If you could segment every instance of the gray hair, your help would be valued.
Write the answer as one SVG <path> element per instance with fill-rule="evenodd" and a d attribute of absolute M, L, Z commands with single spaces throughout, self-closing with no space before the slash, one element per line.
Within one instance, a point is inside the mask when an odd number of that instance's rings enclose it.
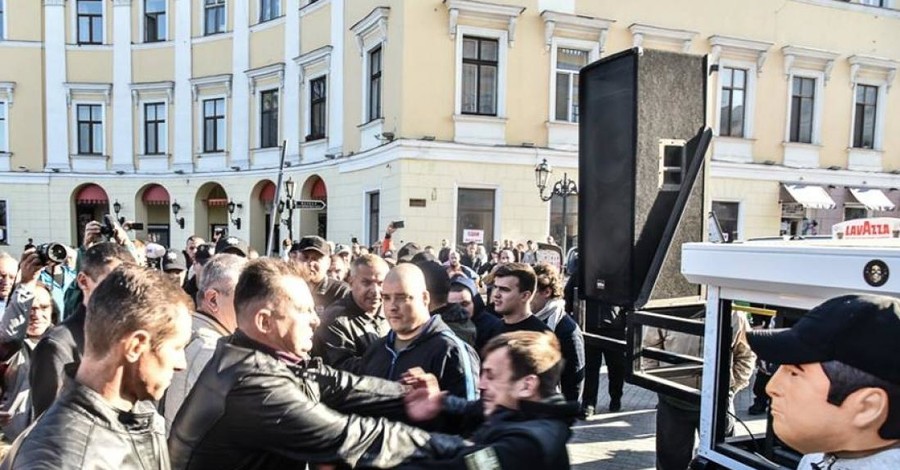
<path fill-rule="evenodd" d="M 228 253 L 222 253 L 214 256 L 203 266 L 200 285 L 198 287 L 198 296 L 202 296 L 207 290 L 212 289 L 225 295 L 232 295 L 241 273 L 248 262 L 247 258 Z"/>

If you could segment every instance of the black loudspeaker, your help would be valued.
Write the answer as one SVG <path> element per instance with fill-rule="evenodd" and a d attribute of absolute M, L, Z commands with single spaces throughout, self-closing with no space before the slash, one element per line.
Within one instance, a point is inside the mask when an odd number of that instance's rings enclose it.
<path fill-rule="evenodd" d="M 607 57 L 585 67 L 580 73 L 579 186 L 579 285 L 584 298 L 630 309 L 640 308 L 650 300 L 698 296 L 699 286 L 690 284 L 680 273 L 681 245 L 686 242 L 701 241 L 703 236 L 703 177 L 701 168 L 712 133 L 705 129 L 706 61 L 704 57 L 656 50 L 643 50 L 636 48 Z"/>

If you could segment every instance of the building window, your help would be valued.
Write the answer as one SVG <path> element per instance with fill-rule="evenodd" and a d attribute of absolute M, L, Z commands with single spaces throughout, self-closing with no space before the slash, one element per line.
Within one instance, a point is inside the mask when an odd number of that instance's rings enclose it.
<path fill-rule="evenodd" d="M 281 16 L 281 0 L 260 0 L 260 16 L 259 21 L 262 22 L 268 21 L 277 18 Z"/>
<path fill-rule="evenodd" d="M 326 110 L 327 102 L 327 87 L 326 76 L 322 76 L 310 81 L 310 129 L 309 134 L 306 139 L 308 141 L 325 138 L 326 134 L 326 120 L 327 114 Z"/>
<path fill-rule="evenodd" d="M 8 123 L 7 118 L 7 104 L 4 102 L 0 102 L 0 152 L 9 152 L 9 147 L 7 138 L 8 132 L 7 127 Z"/>
<path fill-rule="evenodd" d="M 86 104 L 79 104 L 76 108 L 77 116 L 78 138 L 78 155 L 100 155 L 103 151 L 103 135 L 102 112 L 102 105 Z"/>
<path fill-rule="evenodd" d="M 739 209 L 740 205 L 738 202 L 726 202 L 712 201 L 712 210 L 716 217 L 722 230 L 723 234 L 726 238 L 726 241 L 733 241 L 738 240 L 739 236 L 738 231 Z"/>
<path fill-rule="evenodd" d="M 886 1 L 884 0 L 859 0 L 859 3 L 866 5 L 878 7 L 886 7 Z"/>
<path fill-rule="evenodd" d="M 464 37 L 463 42 L 462 100 L 462 114 L 471 114 L 497 116 L 498 70 L 499 46 L 498 40 L 472 37 Z"/>
<path fill-rule="evenodd" d="M 878 87 L 867 85 L 857 85 L 855 99 L 855 118 L 853 136 L 853 147 L 857 148 L 874 149 Z"/>
<path fill-rule="evenodd" d="M 154 42 L 165 41 L 167 36 L 166 9 L 166 0 L 145 0 L 144 7 L 144 42 Z"/>
<path fill-rule="evenodd" d="M 203 149 L 204 153 L 213 153 L 224 152 L 225 148 L 225 98 L 203 100 L 203 117 L 204 121 L 203 136 Z"/>
<path fill-rule="evenodd" d="M 144 105 L 144 121 L 145 125 L 144 134 L 144 155 L 157 155 L 165 153 L 166 145 L 166 107 L 165 103 L 148 103 Z"/>
<path fill-rule="evenodd" d="M 260 148 L 278 147 L 278 122 L 279 100 L 278 89 L 274 89 L 261 92 L 260 97 Z"/>
<path fill-rule="evenodd" d="M 793 77 L 792 88 L 791 110 L 790 133 L 790 142 L 808 143 L 812 143 L 815 96 L 816 79 L 804 77 Z"/>
<path fill-rule="evenodd" d="M 225 7 L 225 0 L 204 0 L 204 5 L 205 9 L 204 13 L 205 35 L 208 35 L 225 32 L 225 16 L 226 12 Z"/>
<path fill-rule="evenodd" d="M 480 232 L 484 244 L 491 243 L 494 239 L 495 199 L 495 189 L 468 189 L 460 188 L 458 192 L 457 211 L 457 234 L 456 241 L 459 246 L 464 246 L 464 234 L 466 230 Z"/>
<path fill-rule="evenodd" d="M 861 206 L 844 206 L 844 221 L 859 219 L 863 219 L 868 217 L 868 213 L 866 208 Z"/>
<path fill-rule="evenodd" d="M 379 225 L 380 215 L 380 192 L 376 191 L 367 193 L 368 221 L 368 228 L 367 226 L 368 236 L 367 240 L 369 244 L 375 244 L 380 238 L 380 229 Z"/>
<path fill-rule="evenodd" d="M 382 117 L 382 48 L 379 46 L 369 52 L 368 71 L 369 78 L 368 91 L 367 120 L 371 121 Z"/>
<path fill-rule="evenodd" d="M 102 16 L 103 10 L 103 4 L 101 0 L 77 0 L 77 24 L 78 44 L 102 44 L 103 38 L 102 32 L 103 20 Z"/>
<path fill-rule="evenodd" d="M 8 220 L 7 201 L 3 200 L 0 200 L 0 245 L 9 245 L 8 230 Z"/>
<path fill-rule="evenodd" d="M 747 76 L 747 71 L 743 69 L 723 67 L 720 73 L 720 78 L 722 86 L 721 92 L 719 136 L 744 137 L 746 104 Z"/>
<path fill-rule="evenodd" d="M 588 52 L 575 49 L 557 48 L 556 79 L 555 119 L 559 121 L 578 122 L 579 118 L 578 105 L 578 98 L 579 94 L 578 83 L 579 70 L 588 63 Z"/>

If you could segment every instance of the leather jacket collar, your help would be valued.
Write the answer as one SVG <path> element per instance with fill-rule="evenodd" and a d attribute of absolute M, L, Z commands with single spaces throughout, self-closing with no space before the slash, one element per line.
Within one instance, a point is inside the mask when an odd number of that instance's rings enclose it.
<path fill-rule="evenodd" d="M 72 376 L 66 376 L 60 399 L 80 409 L 91 417 L 98 424 L 109 429 L 122 431 L 130 433 L 138 433 L 153 430 L 155 424 L 162 425 L 161 421 L 154 419 L 157 415 L 153 406 L 149 402 L 143 401 L 136 402 L 132 410 L 126 411 L 117 409 L 111 405 L 98 393 L 92 389 L 78 382 Z"/>

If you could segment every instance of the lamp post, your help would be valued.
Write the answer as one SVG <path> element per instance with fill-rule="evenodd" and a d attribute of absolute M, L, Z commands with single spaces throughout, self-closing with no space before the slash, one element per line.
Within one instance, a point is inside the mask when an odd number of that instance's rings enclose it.
<path fill-rule="evenodd" d="M 295 182 L 289 177 L 288 180 L 284 182 L 285 188 L 285 199 L 280 201 L 279 202 L 279 212 L 288 211 L 287 223 L 288 229 L 288 238 L 293 241 L 293 212 L 296 206 L 296 203 L 294 199 L 295 191 Z"/>
<path fill-rule="evenodd" d="M 535 167 L 535 179 L 536 185 L 539 190 L 541 200 L 545 202 L 549 201 L 555 196 L 559 196 L 562 200 L 562 210 L 563 234 L 561 242 L 562 254 L 562 264 L 566 262 L 565 258 L 567 255 L 567 200 L 569 196 L 578 195 L 577 183 L 569 178 L 565 172 L 562 180 L 556 181 L 553 186 L 549 194 L 545 197 L 544 193 L 547 186 L 547 180 L 553 171 L 545 158 L 541 163 Z"/>

